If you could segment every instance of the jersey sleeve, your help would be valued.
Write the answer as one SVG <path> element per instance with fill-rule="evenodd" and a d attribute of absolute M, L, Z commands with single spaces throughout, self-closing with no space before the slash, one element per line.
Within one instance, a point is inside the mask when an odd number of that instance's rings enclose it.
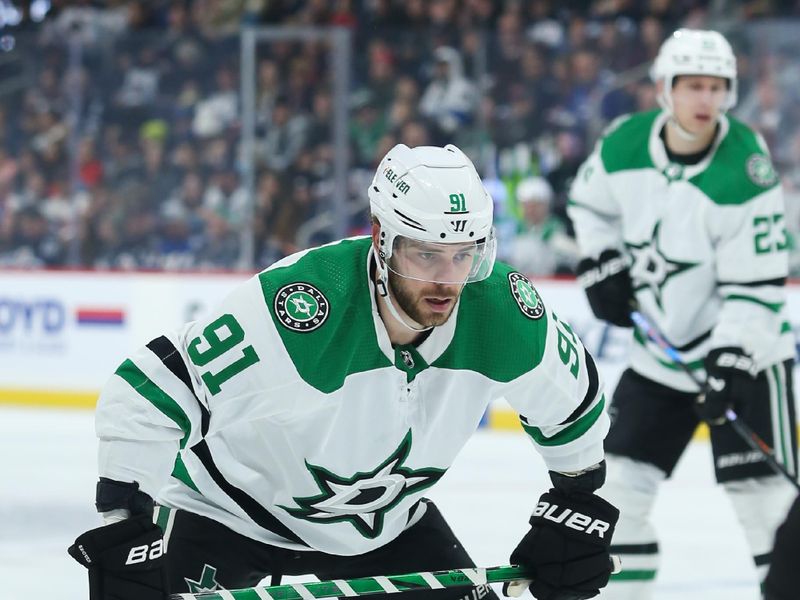
<path fill-rule="evenodd" d="M 605 249 L 615 248 L 621 251 L 624 249 L 621 224 L 621 210 L 612 193 L 608 180 L 609 176 L 604 167 L 601 155 L 601 140 L 595 150 L 581 166 L 571 186 L 567 211 L 573 224 L 577 241 L 582 256 L 597 256 Z"/>
<path fill-rule="evenodd" d="M 256 291 L 252 280 L 233 292 L 209 317 L 187 324 L 175 332 L 157 337 L 129 357 L 120 365 L 101 391 L 96 412 L 96 430 L 99 440 L 99 475 L 119 481 L 138 482 L 142 490 L 155 498 L 171 474 L 192 486 L 181 455 L 201 441 L 213 426 L 209 404 L 213 398 L 216 410 L 224 410 L 225 401 L 235 396 L 244 384 L 238 376 L 246 367 L 258 361 L 257 353 L 244 337 L 242 309 Z"/>
<path fill-rule="evenodd" d="M 96 412 L 96 429 L 99 440 L 99 476 L 121 481 L 138 482 L 142 490 L 155 498 L 177 465 L 180 450 L 198 440 L 201 435 L 203 415 L 208 410 L 198 399 L 196 373 L 186 354 L 186 340 L 192 338 L 197 324 L 191 323 L 174 333 L 158 337 L 123 361 L 101 391 Z"/>
<path fill-rule="evenodd" d="M 778 184 L 745 203 L 736 205 L 713 205 L 709 215 L 708 224 L 715 253 L 715 268 L 719 295 L 723 302 L 717 324 L 712 333 L 712 347 L 741 346 L 763 367 L 781 335 L 785 316 L 785 283 L 788 272 L 788 252 L 790 245 L 785 223 L 783 194 Z"/>
<path fill-rule="evenodd" d="M 604 458 L 603 442 L 610 425 L 601 379 L 593 359 L 569 324 L 559 318 L 555 312 L 547 310 L 545 347 L 541 362 L 533 369 L 520 378 L 505 395 L 507 401 L 518 412 L 523 428 L 551 470 L 563 472 L 579 471 L 600 462 Z"/>

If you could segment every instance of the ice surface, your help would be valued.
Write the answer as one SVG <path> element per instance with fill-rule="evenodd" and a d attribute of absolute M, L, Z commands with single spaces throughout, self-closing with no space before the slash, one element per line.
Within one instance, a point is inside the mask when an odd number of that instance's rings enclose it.
<path fill-rule="evenodd" d="M 85 571 L 66 554 L 66 547 L 83 531 L 100 524 L 93 506 L 96 446 L 92 412 L 13 408 L 0 406 L 0 600 L 85 600 L 88 596 Z M 657 584 L 656 600 L 758 600 L 758 589 L 755 573 L 728 499 L 713 482 L 710 450 L 706 442 L 693 442 L 680 464 L 673 479 L 665 484 L 655 508 L 655 521 L 661 535 L 663 563 Z M 511 551 L 527 528 L 527 517 L 548 482 L 544 465 L 522 433 L 481 431 L 474 436 L 453 467 L 430 493 L 479 566 L 506 564 Z"/>

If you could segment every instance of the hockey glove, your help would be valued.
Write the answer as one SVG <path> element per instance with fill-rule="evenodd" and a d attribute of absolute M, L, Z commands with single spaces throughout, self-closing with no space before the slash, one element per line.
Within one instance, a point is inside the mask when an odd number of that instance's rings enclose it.
<path fill-rule="evenodd" d="M 535 576 L 529 587 L 531 594 L 538 600 L 581 600 L 595 597 L 608 582 L 612 569 L 609 547 L 619 512 L 614 506 L 598 496 L 584 492 L 567 492 L 554 488 L 541 496 L 530 520 L 531 528 L 511 555 L 511 563 L 531 569 Z M 513 594 L 512 588 L 508 585 L 504 591 L 508 594 Z"/>
<path fill-rule="evenodd" d="M 145 514 L 91 530 L 81 535 L 68 550 L 69 554 L 89 570 L 90 600 L 166 600 L 169 593 L 161 529 Z"/>
<path fill-rule="evenodd" d="M 579 282 L 584 289 L 592 311 L 597 318 L 621 327 L 633 327 L 630 315 L 634 298 L 627 258 L 614 249 L 607 249 L 602 252 L 597 260 L 590 258 L 584 258 L 578 264 L 576 270 Z"/>
<path fill-rule="evenodd" d="M 742 383 L 752 379 L 756 375 L 754 362 L 741 348 L 731 347 L 713 349 L 705 358 L 704 364 L 707 375 L 706 383 L 703 392 L 699 395 L 695 404 L 696 411 L 700 418 L 710 425 L 721 425 L 727 421 L 726 411 L 734 406 L 740 392 L 743 388 Z"/>

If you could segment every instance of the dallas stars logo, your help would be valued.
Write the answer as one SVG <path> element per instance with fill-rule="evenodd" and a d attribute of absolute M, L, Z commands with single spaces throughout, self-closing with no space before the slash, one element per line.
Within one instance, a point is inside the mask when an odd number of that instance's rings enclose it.
<path fill-rule="evenodd" d="M 216 568 L 205 563 L 199 581 L 192 580 L 188 578 L 184 578 L 189 588 L 189 592 L 195 594 L 213 592 L 221 588 L 215 578 L 217 570 Z"/>
<path fill-rule="evenodd" d="M 525 276 L 518 272 L 512 272 L 508 274 L 508 278 L 512 294 L 522 313 L 527 317 L 535 320 L 540 318 L 544 313 L 544 306 L 537 292 L 530 281 Z"/>
<path fill-rule="evenodd" d="M 640 244 L 634 244 L 628 243 L 627 246 L 633 257 L 633 264 L 630 271 L 635 293 L 644 289 L 649 289 L 653 294 L 658 307 L 662 309 L 662 299 L 663 289 L 669 279 L 681 273 L 698 265 L 700 263 L 685 262 L 672 259 L 666 256 L 661 249 L 659 234 L 661 223 L 659 220 L 654 227 L 651 239 Z"/>
<path fill-rule="evenodd" d="M 282 287 L 277 293 L 274 300 L 274 311 L 282 325 L 293 331 L 308 332 L 318 328 L 325 322 L 329 313 L 329 303 L 323 294 L 315 287 L 309 284 L 297 282 Z"/>
<path fill-rule="evenodd" d="M 299 508 L 280 506 L 294 517 L 318 523 L 350 522 L 362 536 L 375 539 L 382 531 L 386 513 L 396 506 L 407 496 L 432 486 L 445 473 L 443 469 L 430 468 L 414 469 L 404 466 L 412 445 L 412 437 L 410 429 L 391 456 L 370 472 L 359 472 L 348 478 L 337 475 L 322 467 L 305 462 L 321 493 L 314 496 L 292 498 Z"/>
<path fill-rule="evenodd" d="M 748 159 L 746 163 L 746 170 L 751 180 L 756 184 L 762 187 L 770 187 L 777 182 L 778 177 L 768 157 L 758 154 L 753 154 Z"/>

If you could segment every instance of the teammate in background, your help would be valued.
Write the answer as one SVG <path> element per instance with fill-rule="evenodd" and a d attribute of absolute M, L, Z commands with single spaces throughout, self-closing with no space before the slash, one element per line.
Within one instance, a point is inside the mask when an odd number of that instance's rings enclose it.
<path fill-rule="evenodd" d="M 253 586 L 266 576 L 313 574 L 323 580 L 475 566 L 433 503 L 425 498 L 425 491 L 441 478 L 476 428 L 490 401 L 503 395 L 518 411 L 524 428 L 549 467 L 553 488 L 543 494 L 511 561 L 535 570 L 531 593 L 542 600 L 575 600 L 594 597 L 611 572 L 608 548 L 619 511 L 595 494 L 605 477 L 603 442 L 609 423 L 595 364 L 567 323 L 558 318 L 523 275 L 496 261 L 491 200 L 469 159 L 456 146 L 410 148 L 399 144 L 384 157 L 369 190 L 373 222 L 371 237 L 347 239 L 285 258 L 240 286 L 210 316 L 155 339 L 120 366 L 101 394 L 95 419 L 100 440 L 97 506 L 107 524 L 79 536 L 69 553 L 89 569 L 90 600 L 162 600 L 166 594 Z M 495 596 L 489 587 L 415 592 L 417 600 Z"/>
<path fill-rule="evenodd" d="M 571 190 L 569 209 L 583 258 L 577 270 L 595 316 L 616 325 L 631 328 L 630 307 L 638 306 L 699 374 L 707 374 L 707 388 L 699 391 L 688 376 L 666 359 L 661 350 L 635 330 L 630 364 L 615 389 L 611 410 L 612 425 L 606 444 L 609 477 L 604 492 L 622 511 L 612 550 L 622 557 L 623 571 L 613 578 L 602 598 L 649 599 L 658 565 L 659 547 L 649 516 L 661 481 L 670 476 L 701 418 L 710 424 L 716 478 L 730 496 L 761 579 L 766 575 L 775 529 L 785 516 L 793 491 L 724 421 L 729 406 L 776 450 L 776 458 L 796 473 L 796 433 L 792 387 L 793 339 L 785 305 L 784 285 L 787 274 L 787 243 L 781 189 L 763 140 L 745 125 L 724 114 L 737 101 L 736 59 L 727 41 L 718 32 L 681 29 L 663 43 L 652 69 L 662 110 L 625 116 L 613 123 L 579 171 Z"/>
<path fill-rule="evenodd" d="M 797 562 L 800 555 L 800 495 L 795 500 L 786 520 L 777 530 L 771 564 L 763 586 L 764 590 L 764 600 L 795 600 L 797 596 Z"/>

